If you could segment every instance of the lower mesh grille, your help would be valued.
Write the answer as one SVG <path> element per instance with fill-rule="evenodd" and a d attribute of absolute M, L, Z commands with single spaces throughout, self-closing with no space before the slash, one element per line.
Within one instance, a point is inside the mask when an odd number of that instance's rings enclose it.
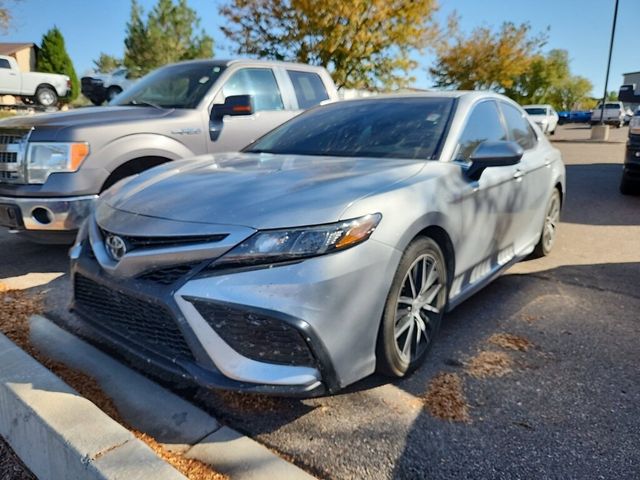
<path fill-rule="evenodd" d="M 98 327 L 106 327 L 128 340 L 142 345 L 163 356 L 171 359 L 180 358 L 194 361 L 194 357 L 170 312 L 162 307 L 113 290 L 97 283 L 81 275 L 76 275 L 74 286 L 75 305 L 80 314 L 90 323 L 94 324 Z"/>
<path fill-rule="evenodd" d="M 314 366 L 315 362 L 306 342 L 298 330 L 285 322 L 264 315 L 246 311 L 215 303 L 189 299 L 198 311 L 209 324 L 228 345 L 242 355 L 248 358 L 263 362 L 297 366 Z"/>
<path fill-rule="evenodd" d="M 190 264 L 180 265 L 151 271 L 143 274 L 137 277 L 139 279 L 149 281 L 163 285 L 170 285 L 190 272 L 196 264 Z"/>

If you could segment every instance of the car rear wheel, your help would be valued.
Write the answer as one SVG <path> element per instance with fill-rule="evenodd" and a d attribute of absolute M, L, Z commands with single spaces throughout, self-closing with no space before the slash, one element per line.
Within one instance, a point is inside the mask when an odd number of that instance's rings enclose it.
<path fill-rule="evenodd" d="M 543 228 L 541 234 L 540 239 L 534 250 L 533 255 L 535 257 L 543 257 L 549 255 L 554 245 L 557 234 L 557 229 L 560 219 L 561 202 L 560 193 L 557 188 L 554 188 L 553 192 L 548 202 L 545 217 Z"/>
<path fill-rule="evenodd" d="M 58 97 L 56 92 L 52 88 L 48 87 L 40 87 L 36 93 L 36 100 L 41 106 L 48 107 L 56 105 L 58 101 Z"/>
<path fill-rule="evenodd" d="M 396 273 L 386 302 L 377 344 L 377 367 L 379 372 L 392 377 L 402 377 L 416 368 L 424 361 L 439 328 L 446 304 L 448 291 L 448 283 L 446 263 L 442 251 L 436 242 L 430 238 L 420 236 L 410 244 L 403 255 Z"/>
<path fill-rule="evenodd" d="M 623 174 L 620 184 L 619 189 L 621 194 L 626 195 L 631 195 L 638 192 L 640 189 L 638 186 L 628 179 L 626 175 Z"/>

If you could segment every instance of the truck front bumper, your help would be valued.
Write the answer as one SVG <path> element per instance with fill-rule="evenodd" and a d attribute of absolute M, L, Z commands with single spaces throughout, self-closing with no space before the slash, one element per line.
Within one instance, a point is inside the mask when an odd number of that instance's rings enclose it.
<path fill-rule="evenodd" d="M 55 198 L 28 198 L 0 196 L 0 226 L 16 231 L 70 232 L 78 229 L 86 217 L 91 213 L 95 200 L 99 197 L 96 195 Z"/>

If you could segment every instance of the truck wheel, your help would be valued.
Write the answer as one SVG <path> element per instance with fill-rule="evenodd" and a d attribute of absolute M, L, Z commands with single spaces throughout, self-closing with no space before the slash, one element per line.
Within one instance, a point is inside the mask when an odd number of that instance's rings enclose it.
<path fill-rule="evenodd" d="M 94 97 L 90 97 L 89 99 L 93 105 L 98 106 L 102 105 L 104 102 L 104 98 L 100 97 L 101 98 Z"/>
<path fill-rule="evenodd" d="M 41 87 L 37 89 L 36 95 L 36 99 L 37 103 L 44 107 L 48 107 L 56 105 L 58 101 L 58 97 L 56 92 L 52 88 L 44 86 L 46 87 Z"/>
<path fill-rule="evenodd" d="M 628 179 L 626 175 L 623 174 L 620 184 L 619 189 L 621 194 L 626 195 L 631 195 L 638 192 L 639 188 L 638 189 L 636 184 L 635 186 L 632 181 Z"/>
<path fill-rule="evenodd" d="M 106 94 L 106 98 L 107 102 L 109 102 L 119 94 L 122 92 L 122 88 L 115 86 L 113 86 L 108 88 Z"/>
<path fill-rule="evenodd" d="M 22 103 L 26 105 L 34 105 L 35 102 L 33 97 L 28 97 L 22 96 L 21 99 Z"/>

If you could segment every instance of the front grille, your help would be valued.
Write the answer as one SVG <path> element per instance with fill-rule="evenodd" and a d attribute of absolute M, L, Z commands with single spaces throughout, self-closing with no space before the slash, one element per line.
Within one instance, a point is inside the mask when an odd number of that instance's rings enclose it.
<path fill-rule="evenodd" d="M 29 130 L 0 130 L 0 182 L 7 183 L 21 183 L 24 181 L 22 160 L 26 147 L 26 140 L 29 134 Z"/>
<path fill-rule="evenodd" d="M 311 366 L 315 364 L 314 358 L 306 342 L 298 330 L 287 323 L 265 315 L 246 311 L 221 304 L 193 299 L 189 299 L 207 322 L 229 346 L 245 357 L 263 362 L 296 366 Z"/>
<path fill-rule="evenodd" d="M 75 307 L 86 321 L 100 327 L 106 328 L 133 343 L 138 343 L 163 356 L 171 359 L 182 358 L 188 360 L 195 361 L 190 349 L 170 312 L 165 308 L 120 292 L 99 284 L 79 274 L 75 276 L 74 290 Z"/>
<path fill-rule="evenodd" d="M 143 274 L 137 277 L 139 279 L 156 283 L 163 285 L 170 285 L 189 273 L 197 264 L 191 263 L 192 264 L 187 264 L 175 266 L 154 270 Z"/>
<path fill-rule="evenodd" d="M 194 244 L 211 243 L 223 241 L 229 234 L 220 234 L 193 236 L 157 236 L 153 237 L 141 236 L 129 236 L 116 234 L 124 240 L 127 245 L 127 251 L 138 248 L 165 248 L 176 247 Z M 111 232 L 101 229 L 102 236 L 106 238 Z"/>

